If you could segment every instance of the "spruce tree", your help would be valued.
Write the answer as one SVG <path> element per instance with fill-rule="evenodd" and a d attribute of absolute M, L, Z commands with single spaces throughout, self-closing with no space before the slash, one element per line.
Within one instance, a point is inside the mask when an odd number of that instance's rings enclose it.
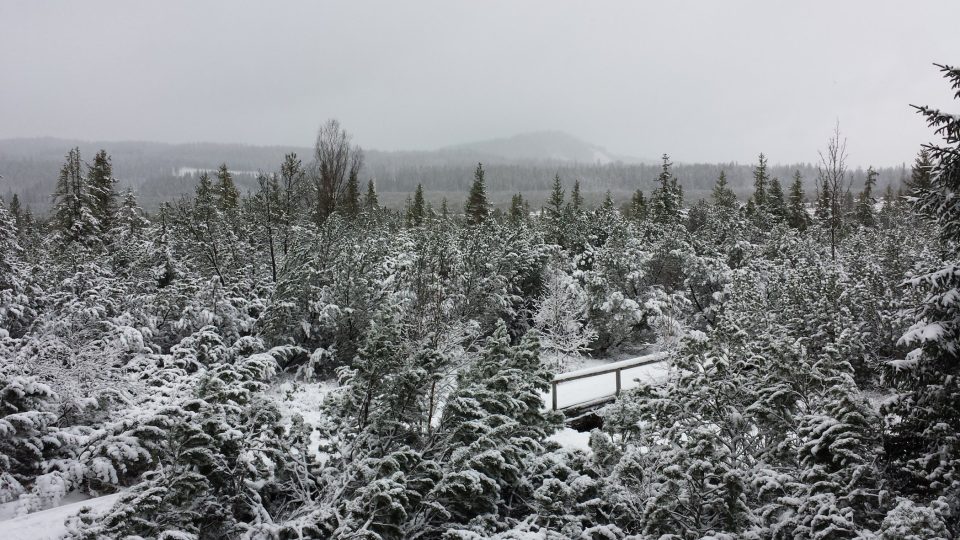
<path fill-rule="evenodd" d="M 407 222 L 408 226 L 419 226 L 423 224 L 426 216 L 425 202 L 424 198 L 422 185 L 418 183 L 412 203 L 408 206 L 407 215 Z"/>
<path fill-rule="evenodd" d="M 83 174 L 80 153 L 78 147 L 70 150 L 62 167 L 53 197 L 53 207 L 50 225 L 57 234 L 61 243 L 69 243 L 76 242 L 89 246 L 95 243 L 99 238 L 97 234 L 99 226 L 95 216 L 95 212 L 87 181 Z"/>
<path fill-rule="evenodd" d="M 579 212 L 583 207 L 583 201 L 581 195 L 580 185 L 580 181 L 576 179 L 573 189 L 571 193 L 571 201 L 570 203 L 574 212 Z"/>
<path fill-rule="evenodd" d="M 806 208 L 805 195 L 802 182 L 802 178 L 799 169 L 795 173 L 793 182 L 791 184 L 787 209 L 787 222 L 790 227 L 803 231 L 809 226 L 811 220 Z"/>
<path fill-rule="evenodd" d="M 753 198 L 756 211 L 762 212 L 767 210 L 767 193 L 769 178 L 767 171 L 767 161 L 765 156 L 762 152 L 759 156 L 758 163 L 753 173 L 754 179 L 754 191 Z"/>
<path fill-rule="evenodd" d="M 652 193 L 650 199 L 650 211 L 652 219 L 659 223 L 674 223 L 679 221 L 683 197 L 682 189 L 671 170 L 672 165 L 666 153 L 662 157 L 662 167 L 658 179 L 659 186 Z"/>
<path fill-rule="evenodd" d="M 94 216 L 98 223 L 98 232 L 105 241 L 104 237 L 112 228 L 118 207 L 117 202 L 118 197 L 114 187 L 116 181 L 113 176 L 111 159 L 104 150 L 100 150 L 95 156 L 93 164 L 88 167 L 87 179 L 89 187 L 92 209 Z"/>
<path fill-rule="evenodd" d="M 726 177 L 725 172 L 721 170 L 720 174 L 713 189 L 712 194 L 713 206 L 717 209 L 727 212 L 731 212 L 737 209 L 737 199 L 736 195 L 730 187 Z"/>
<path fill-rule="evenodd" d="M 556 173 L 550 196 L 547 201 L 546 211 L 550 219 L 556 221 L 560 220 L 563 212 L 565 193 L 562 187 L 560 175 Z"/>
<path fill-rule="evenodd" d="M 9 206 L 9 211 L 14 223 L 19 229 L 23 227 L 24 223 L 24 210 L 20 201 L 18 194 L 14 193 L 12 196 Z"/>
<path fill-rule="evenodd" d="M 367 190 L 365 195 L 363 204 L 366 211 L 371 212 L 379 208 L 379 204 L 376 189 L 373 179 L 368 180 Z"/>
<path fill-rule="evenodd" d="M 474 181 L 472 185 L 466 202 L 464 208 L 466 219 L 469 224 L 476 225 L 482 224 L 487 218 L 489 214 L 489 205 L 486 194 L 484 171 L 481 163 L 478 163 L 474 176 Z"/>
<path fill-rule="evenodd" d="M 855 217 L 857 222 L 866 227 L 872 227 L 876 225 L 876 214 L 874 209 L 875 199 L 873 196 L 873 190 L 877 182 L 878 173 L 870 166 L 867 172 L 864 188 L 858 196 L 855 211 Z"/>
<path fill-rule="evenodd" d="M 777 221 L 785 221 L 787 214 L 787 209 L 783 190 L 778 178 L 774 178 L 770 181 L 769 190 L 766 197 L 767 201 L 767 209 L 770 215 Z"/>
<path fill-rule="evenodd" d="M 632 196 L 628 210 L 627 215 L 634 220 L 639 222 L 645 220 L 648 214 L 647 202 L 641 189 L 637 189 Z"/>
<path fill-rule="evenodd" d="M 510 222 L 516 225 L 526 221 L 528 214 L 529 216 L 528 205 L 524 200 L 522 194 L 518 192 L 518 193 L 512 196 L 509 217 Z"/>
<path fill-rule="evenodd" d="M 916 197 L 921 195 L 923 191 L 931 188 L 932 184 L 931 177 L 931 173 L 933 169 L 933 163 L 931 159 L 931 151 L 927 148 L 923 148 L 918 154 L 912 167 L 910 178 L 906 180 L 904 187 L 906 188 L 908 195 Z"/>
<path fill-rule="evenodd" d="M 217 183 L 214 190 L 214 195 L 216 199 L 217 208 L 224 212 L 232 212 L 238 209 L 239 201 L 239 192 L 235 186 L 232 174 L 228 169 L 226 163 L 222 163 L 216 173 Z"/>
<path fill-rule="evenodd" d="M 341 208 L 344 214 L 349 217 L 355 217 L 361 212 L 361 204 L 358 177 L 359 170 L 351 170 L 347 182 L 343 197 L 344 199 Z"/>
<path fill-rule="evenodd" d="M 960 207 L 955 203 L 960 195 L 960 117 L 924 106 L 917 109 L 937 135 L 943 138 L 943 143 L 925 145 L 931 164 L 929 189 L 918 189 L 915 209 L 930 217 L 938 226 L 940 247 L 944 250 L 945 265 L 910 279 L 909 283 L 923 292 L 924 301 L 914 312 L 914 324 L 900 341 L 915 347 L 902 367 L 904 391 L 886 410 L 896 418 L 886 444 L 886 456 L 890 463 L 888 467 L 896 486 L 927 501 L 945 495 L 955 501 L 960 488 L 960 337 L 957 330 L 960 325 L 960 239 Z M 954 99 L 960 100 L 960 69 L 938 65 L 954 89 Z M 960 533 L 960 519 L 955 514 L 949 526 L 953 535 Z"/>

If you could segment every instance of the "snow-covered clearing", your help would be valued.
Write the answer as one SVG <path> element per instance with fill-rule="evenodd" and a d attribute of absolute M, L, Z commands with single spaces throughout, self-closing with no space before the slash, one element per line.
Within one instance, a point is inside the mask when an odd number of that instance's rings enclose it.
<path fill-rule="evenodd" d="M 90 507 L 94 512 L 101 513 L 110 508 L 120 496 L 120 492 L 92 499 L 83 499 L 82 495 L 72 494 L 63 499 L 67 504 L 18 517 L 14 517 L 17 501 L 6 503 L 0 506 L 0 539 L 7 540 L 57 540 L 67 533 L 66 521 L 85 507 Z"/>

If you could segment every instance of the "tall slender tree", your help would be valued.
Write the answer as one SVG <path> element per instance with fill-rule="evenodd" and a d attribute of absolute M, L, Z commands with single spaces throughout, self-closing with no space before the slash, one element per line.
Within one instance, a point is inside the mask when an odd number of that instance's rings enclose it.
<path fill-rule="evenodd" d="M 91 203 L 91 209 L 98 223 L 98 232 L 106 242 L 105 237 L 113 227 L 115 217 L 118 207 L 118 197 L 114 187 L 117 180 L 113 177 L 111 158 L 102 148 L 95 156 L 93 162 L 88 168 L 87 179 L 89 187 Z"/>
<path fill-rule="evenodd" d="M 803 231 L 809 226 L 811 219 L 806 207 L 806 199 L 803 187 L 802 177 L 798 169 L 794 175 L 793 183 L 791 183 L 788 203 L 787 208 L 787 222 L 790 227 Z"/>
<path fill-rule="evenodd" d="M 408 226 L 419 226 L 423 224 L 427 215 L 423 191 L 422 184 L 418 184 L 412 202 L 408 207 L 407 212 L 407 222 Z"/>
<path fill-rule="evenodd" d="M 343 214 L 349 217 L 355 217 L 361 212 L 361 204 L 359 182 L 358 177 L 359 169 L 351 169 L 348 178 L 346 187 L 344 192 L 342 208 Z"/>
<path fill-rule="evenodd" d="M 367 186 L 367 190 L 365 195 L 363 204 L 366 211 L 371 212 L 379 208 L 379 203 L 376 188 L 373 179 L 369 179 Z"/>
<path fill-rule="evenodd" d="M 464 209 L 467 222 L 473 225 L 478 225 L 483 223 L 487 218 L 489 214 L 489 204 L 487 199 L 485 181 L 485 173 L 480 162 L 478 164 L 474 176 L 474 181 L 471 187 Z"/>
<path fill-rule="evenodd" d="M 232 174 L 225 163 L 221 163 L 216 174 L 217 181 L 213 192 L 216 202 L 217 208 L 223 212 L 233 212 L 237 210 L 240 196 L 234 182 Z"/>
<path fill-rule="evenodd" d="M 679 220 L 683 202 L 683 192 L 678 180 L 672 173 L 672 164 L 668 155 L 664 154 L 662 158 L 661 172 L 658 177 L 658 186 L 650 196 L 650 212 L 653 220 L 660 223 L 673 223 Z"/>
<path fill-rule="evenodd" d="M 768 213 L 777 221 L 786 221 L 787 209 L 784 193 L 780 182 L 778 178 L 773 178 L 770 182 L 768 192 L 766 198 Z"/>
<path fill-rule="evenodd" d="M 876 225 L 876 214 L 874 206 L 876 201 L 873 195 L 873 190 L 877 182 L 878 173 L 873 167 L 869 167 L 867 173 L 864 188 L 858 195 L 855 211 L 855 218 L 858 223 L 867 227 L 872 227 Z"/>

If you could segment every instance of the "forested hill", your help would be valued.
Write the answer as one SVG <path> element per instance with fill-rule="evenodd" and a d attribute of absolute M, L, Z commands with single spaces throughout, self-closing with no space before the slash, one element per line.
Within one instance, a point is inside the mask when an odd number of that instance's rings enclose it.
<path fill-rule="evenodd" d="M 477 162 L 484 162 L 492 203 L 504 207 L 512 194 L 521 190 L 536 207 L 546 199 L 555 174 L 571 182 L 578 179 L 589 203 L 598 203 L 603 193 L 609 189 L 617 202 L 627 199 L 637 189 L 652 190 L 660 170 L 659 160 L 651 162 L 613 155 L 598 147 L 559 133 L 542 133 L 448 147 L 434 151 L 389 152 L 366 150 L 361 179 L 374 179 L 386 205 L 396 207 L 422 183 L 428 198 L 436 201 L 452 192 L 462 192 L 469 188 Z M 122 188 L 133 187 L 146 210 L 153 210 L 161 202 L 193 193 L 197 169 L 215 169 L 223 162 L 233 171 L 240 190 L 254 190 L 256 171 L 274 172 L 287 153 L 295 152 L 308 166 L 314 155 L 311 147 L 271 146 L 207 143 L 175 144 L 129 141 L 84 141 L 49 138 L 0 140 L 0 194 L 7 196 L 17 192 L 22 202 L 38 211 L 47 209 L 64 156 L 71 148 L 80 147 L 81 155 L 91 156 L 103 148 L 112 156 L 114 172 Z M 754 163 L 685 163 L 676 159 L 674 170 L 690 199 L 699 199 L 711 189 L 720 171 L 725 171 L 729 183 L 738 194 L 747 195 L 752 188 Z M 817 171 L 812 164 L 770 165 L 770 174 L 787 183 L 799 169 L 808 192 L 814 192 Z M 898 188 L 907 172 L 904 167 L 879 168 L 878 186 Z M 850 171 L 854 188 L 862 187 L 866 174 L 861 168 Z"/>

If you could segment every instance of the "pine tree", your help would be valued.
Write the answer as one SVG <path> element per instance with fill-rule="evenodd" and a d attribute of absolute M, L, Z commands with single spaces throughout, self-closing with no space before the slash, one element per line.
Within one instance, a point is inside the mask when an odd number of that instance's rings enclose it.
<path fill-rule="evenodd" d="M 924 190 L 931 189 L 932 183 L 932 179 L 931 175 L 933 168 L 933 163 L 931 157 L 931 151 L 927 148 L 923 148 L 918 154 L 912 167 L 910 179 L 903 183 L 909 196 L 920 196 Z"/>
<path fill-rule="evenodd" d="M 725 172 L 721 170 L 720 174 L 713 189 L 712 194 L 713 206 L 717 209 L 726 212 L 731 212 L 737 209 L 738 203 L 736 195 L 730 187 L 726 177 Z"/>
<path fill-rule="evenodd" d="M 106 235 L 112 228 L 118 207 L 117 202 L 118 197 L 114 187 L 116 181 L 112 173 L 111 159 L 103 149 L 96 154 L 93 163 L 89 168 L 87 176 L 93 213 L 99 225 L 98 232 L 106 244 Z"/>
<path fill-rule="evenodd" d="M 778 178 L 774 178 L 770 181 L 769 190 L 766 197 L 767 203 L 767 208 L 770 215 L 777 221 L 785 221 L 787 214 L 787 208 L 782 187 Z"/>
<path fill-rule="evenodd" d="M 483 165 L 478 163 L 474 176 L 474 180 L 464 207 L 465 215 L 468 223 L 474 225 L 482 224 L 487 218 L 489 214 L 489 205 L 486 194 Z"/>
<path fill-rule="evenodd" d="M 343 197 L 344 199 L 341 208 L 344 214 L 349 217 L 355 217 L 361 212 L 361 205 L 358 176 L 360 170 L 351 170 L 347 182 Z"/>
<path fill-rule="evenodd" d="M 15 225 L 19 228 L 23 228 L 24 216 L 24 210 L 20 201 L 18 194 L 15 192 L 12 196 L 9 206 L 9 211 Z"/>
<path fill-rule="evenodd" d="M 562 186 L 559 174 L 555 174 L 553 186 L 551 193 L 543 212 L 543 216 L 546 229 L 546 236 L 549 241 L 557 245 L 564 246 L 566 243 L 568 216 L 564 204 L 565 192 Z"/>
<path fill-rule="evenodd" d="M 767 171 L 767 160 L 763 153 L 759 154 L 758 164 L 753 172 L 754 180 L 754 190 L 753 199 L 755 207 L 758 212 L 762 212 L 767 211 L 767 193 L 769 178 Z"/>
<path fill-rule="evenodd" d="M 57 233 L 61 243 L 77 242 L 87 246 L 93 245 L 98 239 L 99 226 L 86 179 L 83 174 L 80 153 L 78 147 L 70 150 L 61 169 L 53 199 L 51 226 Z"/>
<path fill-rule="evenodd" d="M 650 211 L 652 219 L 659 223 L 674 223 L 679 221 L 683 202 L 682 188 L 671 170 L 672 165 L 666 153 L 662 157 L 662 167 L 658 179 L 659 186 L 652 193 L 650 199 Z"/>
<path fill-rule="evenodd" d="M 897 487 L 928 501 L 944 495 L 955 500 L 960 490 L 960 362 L 958 356 L 960 341 L 957 331 L 960 320 L 960 229 L 960 210 L 955 203 L 960 193 L 960 118 L 925 106 L 917 108 L 937 135 L 943 138 L 943 143 L 925 145 L 932 167 L 929 171 L 930 188 L 917 190 L 916 209 L 937 223 L 946 266 L 915 277 L 908 282 L 924 292 L 925 301 L 914 312 L 914 324 L 901 340 L 905 344 L 915 346 L 905 364 L 904 392 L 886 410 L 898 420 L 892 426 L 886 445 L 886 455 Z M 960 100 L 960 69 L 937 65 L 955 90 L 953 99 Z M 949 525 L 952 534 L 960 534 L 960 520 L 955 513 Z"/>
<path fill-rule="evenodd" d="M 237 210 L 239 203 L 239 192 L 234 183 L 232 173 L 228 170 L 227 165 L 223 162 L 216 173 L 217 183 L 213 191 L 217 207 L 220 211 L 229 213 Z"/>
<path fill-rule="evenodd" d="M 855 219 L 862 225 L 866 227 L 872 227 L 876 225 L 876 214 L 874 209 L 875 201 L 873 194 L 873 190 L 876 185 L 878 173 L 870 166 L 867 172 L 864 188 L 860 193 L 857 200 L 855 211 Z"/>
<path fill-rule="evenodd" d="M 638 222 L 646 219 L 648 214 L 647 202 L 641 189 L 637 189 L 632 196 L 631 199 L 627 214 L 630 218 Z"/>
<path fill-rule="evenodd" d="M 521 194 L 519 192 L 511 197 L 511 204 L 509 212 L 509 219 L 512 224 L 517 225 L 526 221 L 529 215 L 528 205 Z"/>
<path fill-rule="evenodd" d="M 425 202 L 424 198 L 422 185 L 418 183 L 412 203 L 408 206 L 407 215 L 407 222 L 408 226 L 419 226 L 423 224 L 426 216 Z"/>
<path fill-rule="evenodd" d="M 376 211 L 379 207 L 378 197 L 373 179 L 368 180 L 367 190 L 363 201 L 364 209 L 368 212 Z"/>
<path fill-rule="evenodd" d="M 445 196 L 441 202 L 441 208 L 440 212 L 441 218 L 445 221 L 449 219 L 449 213 L 448 202 Z"/>
<path fill-rule="evenodd" d="M 138 233 L 144 230 L 149 225 L 149 221 L 144 217 L 143 212 L 138 203 L 135 195 L 130 187 L 125 192 L 122 200 L 116 214 L 116 226 L 126 231 L 133 233 Z"/>
<path fill-rule="evenodd" d="M 831 218 L 833 202 L 833 197 L 829 185 L 820 185 L 817 189 L 815 216 L 820 223 L 829 228 L 829 222 Z"/>
<path fill-rule="evenodd" d="M 790 227 L 803 231 L 809 226 L 811 220 L 806 208 L 806 203 L 801 174 L 798 169 L 795 173 L 793 182 L 791 184 L 788 204 L 787 209 L 787 222 Z"/>
<path fill-rule="evenodd" d="M 574 212 L 575 213 L 580 211 L 583 207 L 583 201 L 581 195 L 580 185 L 580 181 L 576 179 L 573 189 L 571 193 L 571 199 L 570 203 Z"/>

